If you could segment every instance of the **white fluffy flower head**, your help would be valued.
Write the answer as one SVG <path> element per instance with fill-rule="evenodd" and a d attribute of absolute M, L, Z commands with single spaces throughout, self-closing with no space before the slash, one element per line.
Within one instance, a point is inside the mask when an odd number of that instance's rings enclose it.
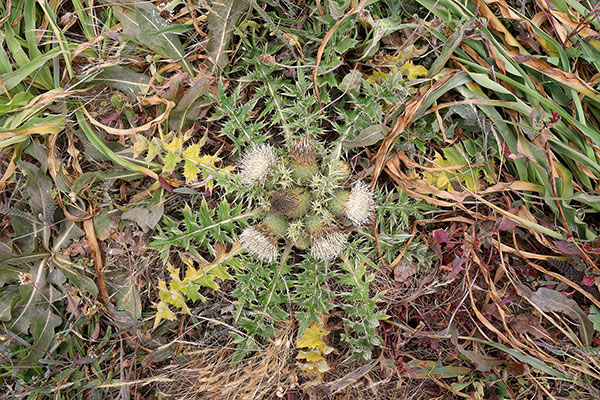
<path fill-rule="evenodd" d="M 246 228 L 241 234 L 239 238 L 242 245 L 245 248 L 252 254 L 261 259 L 268 261 L 273 261 L 277 256 L 278 252 L 276 235 L 263 225 L 259 225 L 257 226 L 251 226 Z"/>
<path fill-rule="evenodd" d="M 344 204 L 344 208 L 345 216 L 357 226 L 361 226 L 367 223 L 374 212 L 374 202 L 373 193 L 365 183 L 359 180 L 353 187 Z"/>
<path fill-rule="evenodd" d="M 267 144 L 263 144 L 259 146 L 254 145 L 250 152 L 246 154 L 241 163 L 240 172 L 242 183 L 251 185 L 264 182 L 272 170 L 276 162 L 276 156 L 273 147 Z"/>
<path fill-rule="evenodd" d="M 339 229 L 335 227 L 330 227 L 326 228 L 319 228 L 312 237 L 311 255 L 316 258 L 322 260 L 329 260 L 335 258 L 345 247 L 347 239 L 346 235 Z"/>

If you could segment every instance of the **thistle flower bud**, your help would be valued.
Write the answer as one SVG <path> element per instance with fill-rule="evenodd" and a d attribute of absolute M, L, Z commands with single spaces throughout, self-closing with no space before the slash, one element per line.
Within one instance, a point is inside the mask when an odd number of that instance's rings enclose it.
<path fill-rule="evenodd" d="M 265 225 L 273 232 L 279 237 L 285 236 L 288 230 L 289 225 L 287 219 L 281 215 L 277 215 L 273 213 L 268 213 L 263 219 L 263 224 Z"/>
<path fill-rule="evenodd" d="M 293 188 L 288 190 L 280 190 L 274 193 L 271 197 L 271 211 L 276 214 L 283 215 L 293 218 L 299 218 L 307 213 L 310 205 L 310 194 L 305 189 L 297 188 Z"/>
<path fill-rule="evenodd" d="M 347 162 L 339 160 L 333 162 L 332 169 L 332 171 L 336 178 L 340 179 L 340 181 L 343 181 L 347 179 L 350 175 L 351 170 L 350 166 Z"/>
<path fill-rule="evenodd" d="M 294 162 L 301 165 L 316 165 L 316 150 L 312 142 L 308 138 L 304 138 L 295 142 L 291 149 L 290 154 Z"/>
<path fill-rule="evenodd" d="M 292 159 L 292 168 L 293 176 L 301 182 L 306 183 L 310 182 L 311 178 L 318 172 L 318 166 L 316 160 L 316 151 L 312 142 L 308 138 L 304 138 L 297 141 L 290 150 L 290 155 Z"/>
<path fill-rule="evenodd" d="M 251 254 L 261 259 L 268 261 L 272 261 L 276 258 L 278 253 L 277 240 L 277 235 L 268 227 L 264 224 L 247 227 L 240 235 L 240 241 L 243 247 L 247 249 Z"/>
<path fill-rule="evenodd" d="M 367 223 L 374 212 L 374 202 L 373 193 L 365 183 L 359 180 L 353 187 L 350 193 L 344 203 L 344 212 L 346 217 L 356 226 L 361 226 Z"/>
<path fill-rule="evenodd" d="M 263 144 L 259 146 L 253 146 L 252 150 L 246 154 L 241 163 L 240 172 L 242 183 L 250 185 L 263 183 L 271 172 L 276 162 L 276 158 L 274 150 L 269 144 Z"/>
<path fill-rule="evenodd" d="M 332 226 L 321 226 L 316 229 L 311 238 L 311 255 L 316 258 L 322 260 L 329 260 L 334 258 L 345 248 L 347 237 L 339 228 Z"/>

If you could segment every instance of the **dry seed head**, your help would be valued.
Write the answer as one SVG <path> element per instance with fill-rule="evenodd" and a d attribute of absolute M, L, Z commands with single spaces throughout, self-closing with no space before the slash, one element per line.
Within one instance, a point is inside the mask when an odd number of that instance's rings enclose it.
<path fill-rule="evenodd" d="M 287 215 L 297 210 L 300 205 L 300 200 L 299 196 L 295 193 L 289 190 L 280 190 L 271 195 L 271 210 L 275 213 L 281 215 Z"/>
<path fill-rule="evenodd" d="M 292 176 L 299 182 L 305 184 L 310 183 L 312 178 L 317 174 L 319 168 L 316 159 L 316 150 L 312 142 L 306 137 L 295 142 L 290 150 L 290 154 L 292 161 Z"/>
<path fill-rule="evenodd" d="M 294 162 L 300 165 L 306 166 L 308 165 L 312 166 L 316 164 L 316 152 L 315 148 L 313 144 L 310 140 L 306 138 L 302 138 L 294 143 L 291 149 L 290 154 Z"/>
<path fill-rule="evenodd" d="M 240 241 L 243 247 L 247 249 L 251 254 L 261 259 L 268 261 L 272 261 L 276 258 L 278 253 L 277 242 L 277 235 L 264 225 L 256 225 L 245 228 L 240 237 Z"/>
<path fill-rule="evenodd" d="M 331 227 L 321 227 L 316 230 L 312 236 L 311 255 L 316 258 L 322 260 L 329 260 L 335 258 L 344 248 L 346 244 L 346 235 L 337 227 L 329 226 Z"/>
<path fill-rule="evenodd" d="M 293 218 L 298 218 L 304 215 L 308 212 L 310 205 L 311 197 L 307 190 L 303 188 L 298 187 L 287 190 L 279 190 L 271 195 L 271 211 L 276 214 L 283 215 Z"/>
<path fill-rule="evenodd" d="M 365 183 L 359 180 L 353 187 L 344 204 L 344 209 L 345 215 L 354 225 L 359 226 L 366 224 L 371 216 L 373 215 L 374 207 L 374 202 L 373 193 Z"/>
<path fill-rule="evenodd" d="M 245 155 L 241 163 L 240 170 L 241 179 L 244 184 L 251 184 L 263 183 L 267 178 L 276 162 L 276 156 L 273 148 L 267 144 L 263 144 L 259 146 L 254 145 L 251 151 Z"/>
<path fill-rule="evenodd" d="M 27 273 L 20 272 L 18 275 L 18 277 L 20 285 L 29 285 L 33 283 L 33 276 L 29 273 L 25 272 Z"/>

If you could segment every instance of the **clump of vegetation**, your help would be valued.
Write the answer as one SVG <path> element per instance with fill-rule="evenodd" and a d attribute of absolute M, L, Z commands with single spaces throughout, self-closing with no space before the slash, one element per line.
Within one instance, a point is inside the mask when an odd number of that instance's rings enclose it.
<path fill-rule="evenodd" d="M 553 397 L 599 398 L 600 301 L 598 288 L 600 251 L 597 189 L 600 178 L 600 38 L 599 6 L 585 1 L 514 2 L 510 1 L 394 0 L 303 2 L 272 0 L 107 2 L 22 0 L 0 4 L 0 243 L 0 398 L 297 398 L 486 398 Z"/>
<path fill-rule="evenodd" d="M 314 144 L 309 139 L 301 139 L 292 145 L 289 160 L 278 160 L 272 148 L 264 145 L 249 152 L 243 160 L 240 173 L 242 182 L 261 185 L 261 190 L 256 192 L 256 199 L 248 199 L 249 203 L 266 204 L 262 212 L 262 223 L 245 228 L 240 237 L 242 245 L 259 258 L 271 261 L 275 259 L 278 253 L 278 239 L 283 238 L 299 250 L 310 249 L 311 255 L 317 259 L 328 260 L 334 258 L 344 249 L 347 238 L 336 218 L 345 218 L 348 222 L 358 226 L 365 225 L 373 214 L 374 203 L 373 194 L 362 181 L 357 182 L 350 191 L 344 190 L 341 186 L 348 177 L 349 167 L 345 162 L 333 159 L 332 167 L 324 171 L 317 161 L 317 152 Z"/>

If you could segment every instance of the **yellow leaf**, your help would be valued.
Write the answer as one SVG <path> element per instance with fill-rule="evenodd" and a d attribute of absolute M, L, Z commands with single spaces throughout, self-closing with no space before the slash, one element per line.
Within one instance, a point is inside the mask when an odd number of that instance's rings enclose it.
<path fill-rule="evenodd" d="M 215 164 L 219 159 L 217 156 L 213 155 L 208 155 L 201 157 L 198 161 L 198 163 L 204 166 L 215 168 Z"/>
<path fill-rule="evenodd" d="M 327 364 L 326 360 L 322 359 L 317 361 L 313 363 L 298 363 L 299 368 L 309 373 L 314 374 L 318 374 L 321 378 L 324 373 L 328 372 L 332 368 Z"/>
<path fill-rule="evenodd" d="M 197 163 L 200 161 L 199 154 L 200 150 L 200 146 L 198 144 L 194 144 L 189 146 L 188 146 L 184 152 L 183 150 L 182 156 L 183 158 L 192 162 Z"/>
<path fill-rule="evenodd" d="M 426 68 L 421 65 L 415 65 L 411 62 L 413 61 L 409 61 L 400 67 L 400 71 L 401 71 L 403 75 L 408 77 L 408 80 L 414 80 L 420 76 L 426 76 L 428 72 Z"/>
<path fill-rule="evenodd" d="M 304 359 L 310 362 L 313 362 L 324 359 L 324 357 L 321 353 L 320 351 L 312 350 L 308 351 L 302 351 L 298 354 L 297 359 Z"/>
<path fill-rule="evenodd" d="M 171 152 L 170 152 L 164 157 L 163 164 L 163 172 L 173 172 L 178 162 L 181 161 L 181 157 L 175 153 Z"/>
<path fill-rule="evenodd" d="M 229 166 L 219 169 L 220 172 L 224 174 L 230 174 L 234 169 L 235 171 L 236 166 Z"/>
<path fill-rule="evenodd" d="M 163 301 L 161 301 L 157 304 L 156 309 L 157 307 L 157 312 L 155 316 L 155 319 L 153 329 L 156 329 L 160 322 L 163 318 L 170 320 L 175 320 L 176 318 L 175 314 L 169 309 L 169 304 Z"/>
<path fill-rule="evenodd" d="M 194 132 L 193 127 L 192 127 L 185 132 L 183 136 L 183 141 L 184 143 L 191 138 Z"/>
<path fill-rule="evenodd" d="M 135 158 L 139 157 L 142 153 L 148 149 L 149 143 L 147 139 L 144 136 L 140 135 L 136 135 L 136 140 L 132 147 L 133 155 L 134 159 Z"/>
<path fill-rule="evenodd" d="M 172 153 L 179 153 L 181 152 L 182 144 L 183 144 L 181 139 L 179 136 L 175 136 L 171 142 L 163 148 L 169 152 Z"/>
<path fill-rule="evenodd" d="M 391 58 L 392 63 L 396 65 L 400 65 L 405 64 L 405 62 L 414 58 L 422 55 L 426 53 L 428 49 L 428 46 L 424 46 L 418 49 L 414 44 L 412 44 L 400 50 L 399 50 L 397 55 Z"/>
<path fill-rule="evenodd" d="M 318 368 L 318 372 L 322 374 L 329 371 L 331 368 L 326 361 L 326 360 L 323 359 L 316 362 L 316 364 Z"/>
<path fill-rule="evenodd" d="M 321 354 L 326 355 L 327 355 L 334 351 L 334 348 L 326 345 L 326 344 L 323 343 L 319 348 L 318 350 Z"/>
<path fill-rule="evenodd" d="M 200 169 L 197 164 L 191 161 L 186 160 L 185 164 L 184 165 L 184 170 L 183 174 L 186 179 L 186 182 L 192 182 L 197 180 Z"/>
<path fill-rule="evenodd" d="M 317 365 L 313 363 L 298 363 L 299 368 L 304 371 L 309 373 L 310 374 L 317 374 L 319 369 Z"/>
<path fill-rule="evenodd" d="M 193 266 L 188 264 L 186 271 L 185 278 L 186 281 L 192 281 L 196 279 L 201 275 L 203 274 L 202 270 L 194 268 Z"/>
<path fill-rule="evenodd" d="M 319 346 L 324 343 L 323 337 L 328 335 L 329 331 L 326 330 L 317 323 L 312 321 L 310 325 L 306 330 L 303 336 L 298 339 L 296 343 L 297 347 L 302 348 L 315 348 Z"/>
<path fill-rule="evenodd" d="M 367 78 L 367 81 L 372 84 L 380 83 L 385 80 L 385 78 L 389 75 L 386 73 L 382 72 L 378 70 L 374 70 L 372 74 Z"/>
<path fill-rule="evenodd" d="M 159 153 L 162 147 L 162 143 L 157 138 L 153 138 L 149 145 L 148 146 L 148 152 L 145 160 L 148 162 L 152 161 Z"/>
<path fill-rule="evenodd" d="M 440 172 L 438 173 L 437 174 L 437 178 L 435 183 L 436 184 L 434 185 L 443 190 L 451 190 L 452 188 L 450 181 L 446 173 L 444 172 Z"/>

